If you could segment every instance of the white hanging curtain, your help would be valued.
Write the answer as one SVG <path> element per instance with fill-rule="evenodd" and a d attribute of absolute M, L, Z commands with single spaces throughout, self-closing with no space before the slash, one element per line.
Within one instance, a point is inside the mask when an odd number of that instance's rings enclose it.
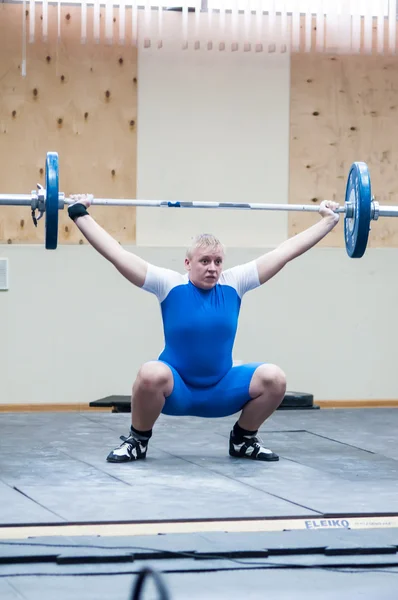
<path fill-rule="evenodd" d="M 114 11 L 113 3 L 107 2 L 105 5 L 105 39 L 108 44 L 112 44 L 113 40 L 113 9 Z"/>
<path fill-rule="evenodd" d="M 310 52 L 312 44 L 312 23 L 313 5 L 312 7 L 313 2 L 311 0 L 307 0 L 305 10 L 305 39 L 304 48 L 305 52 Z"/>
<path fill-rule="evenodd" d="M 99 43 L 100 41 L 100 0 L 94 0 L 93 15 L 93 34 L 95 42 L 95 43 Z"/>
<path fill-rule="evenodd" d="M 388 7 L 388 17 L 389 21 L 388 26 L 388 48 L 389 52 L 395 54 L 396 52 L 396 41 L 397 11 L 397 7 L 396 0 L 389 0 Z"/>
<path fill-rule="evenodd" d="M 316 21 L 316 51 L 320 53 L 324 52 L 325 44 L 325 15 L 324 11 L 325 9 L 324 4 L 324 0 L 318 0 L 317 4 Z"/>
<path fill-rule="evenodd" d="M 373 0 L 362 0 L 362 9 L 364 17 L 364 51 L 366 54 L 370 54 L 372 50 L 372 45 L 373 23 Z"/>
<path fill-rule="evenodd" d="M 351 45 L 351 49 L 352 53 L 360 53 L 361 49 L 361 19 L 360 4 L 360 0 L 352 0 L 352 28 Z"/>
<path fill-rule="evenodd" d="M 290 46 L 288 32 L 288 18 L 287 5 L 286 0 L 280 0 L 278 3 L 278 11 L 280 11 L 280 36 L 281 43 L 279 48 L 281 52 L 285 52 Z"/>
<path fill-rule="evenodd" d="M 126 34 L 126 27 L 125 14 L 126 16 L 125 7 L 125 0 L 119 0 L 119 45 L 123 45 L 125 44 Z"/>
<path fill-rule="evenodd" d="M 43 41 L 46 43 L 48 39 L 48 0 L 43 0 L 42 5 L 42 18 L 43 16 L 42 23 L 42 33 Z"/>
<path fill-rule="evenodd" d="M 338 0 L 337 32 L 338 34 L 338 49 L 339 53 L 344 54 L 349 54 L 351 47 L 351 19 L 350 0 Z"/>
<path fill-rule="evenodd" d="M 22 9 L 23 7 L 22 16 L 22 50 L 21 73 L 22 77 L 26 77 L 26 59 L 27 55 L 26 48 L 26 28 L 27 30 L 26 23 L 26 0 L 23 0 Z"/>
<path fill-rule="evenodd" d="M 201 46 L 200 40 L 202 35 L 201 20 L 201 0 L 194 0 L 195 13 L 194 36 L 194 46 L 195 50 L 199 50 Z"/>
<path fill-rule="evenodd" d="M 384 53 L 384 23 L 385 21 L 384 17 L 385 7 L 383 7 L 383 3 L 379 2 L 375 2 L 376 6 L 375 11 L 377 15 L 377 52 L 380 54 Z"/>
<path fill-rule="evenodd" d="M 293 52 L 298 52 L 300 49 L 300 28 L 301 22 L 300 0 L 292 0 L 291 4 L 293 5 L 291 10 L 292 14 L 292 48 Z"/>
<path fill-rule="evenodd" d="M 103 41 L 108 44 L 126 44 L 126 14 L 131 14 L 131 40 L 136 46 L 139 36 L 145 48 L 150 48 L 152 36 L 156 47 L 162 49 L 164 32 L 172 18 L 175 31 L 167 36 L 167 42 L 179 40 L 182 49 L 211 50 L 284 52 L 289 49 L 294 52 L 381 53 L 396 54 L 397 0 L 182 0 L 165 4 L 163 0 L 55 0 L 59 11 L 61 4 L 75 4 L 81 8 L 81 42 L 86 44 L 88 31 L 92 31 L 96 43 Z M 48 0 L 23 0 L 29 7 L 29 29 L 24 21 L 24 33 L 31 44 L 41 35 L 35 30 L 36 4 L 40 4 L 42 17 L 41 37 L 44 42 L 48 40 Z M 61 25 L 59 17 L 57 23 L 56 37 L 61 38 Z M 103 14 L 103 28 L 101 29 L 100 10 Z M 115 15 L 119 25 L 114 26 Z M 167 10 L 171 8 L 178 9 L 178 12 Z M 316 32 L 312 30 L 316 23 Z"/>
<path fill-rule="evenodd" d="M 86 0 L 82 0 L 81 3 L 81 43 L 84 44 L 87 42 L 87 4 Z"/>
<path fill-rule="evenodd" d="M 132 35 L 132 44 L 135 46 L 139 45 L 138 44 L 138 13 L 137 4 L 136 0 L 133 0 L 133 2 L 131 8 L 131 13 Z"/>
<path fill-rule="evenodd" d="M 35 13 L 36 5 L 35 0 L 30 0 L 29 5 L 29 42 L 33 44 L 35 37 Z"/>

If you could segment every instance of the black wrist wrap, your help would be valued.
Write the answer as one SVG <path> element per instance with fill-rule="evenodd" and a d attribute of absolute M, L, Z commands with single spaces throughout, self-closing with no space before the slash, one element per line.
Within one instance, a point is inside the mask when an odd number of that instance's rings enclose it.
<path fill-rule="evenodd" d="M 75 203 L 77 204 L 70 205 L 68 208 L 68 213 L 70 218 L 74 221 L 79 217 L 81 216 L 88 215 L 87 209 L 84 205 L 80 203 Z"/>

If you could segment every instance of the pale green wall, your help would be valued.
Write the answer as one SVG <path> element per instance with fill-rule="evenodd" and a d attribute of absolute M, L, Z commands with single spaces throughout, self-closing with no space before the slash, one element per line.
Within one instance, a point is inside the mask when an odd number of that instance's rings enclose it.
<path fill-rule="evenodd" d="M 159 308 L 155 297 L 132 286 L 107 262 L 88 246 L 62 247 L 53 253 L 36 246 L 0 246 L 0 255 L 9 257 L 10 291 L 0 293 L 0 327 L 1 403 L 84 403 L 111 394 L 129 394 L 134 377 L 142 362 L 156 357 L 162 348 L 162 333 Z M 397 399 L 396 340 L 398 336 L 398 326 L 393 318 L 398 302 L 398 283 L 394 274 L 398 260 L 398 249 L 370 249 L 362 260 L 350 260 L 341 249 L 314 249 L 289 265 L 275 279 L 244 297 L 235 354 L 235 359 L 272 361 L 279 364 L 287 374 L 289 390 L 313 392 L 316 399 Z M 140 248 L 138 254 L 153 263 L 178 270 L 183 267 L 183 248 Z M 226 266 L 250 260 L 263 249 L 230 249 Z"/>

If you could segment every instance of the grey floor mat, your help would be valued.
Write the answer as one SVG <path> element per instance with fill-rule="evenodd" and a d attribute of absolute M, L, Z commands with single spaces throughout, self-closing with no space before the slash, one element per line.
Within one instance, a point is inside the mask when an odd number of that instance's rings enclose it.
<path fill-rule="evenodd" d="M 4 500 L 0 518 L 1 524 L 74 521 L 156 520 L 298 516 L 316 517 L 326 514 L 398 512 L 398 455 L 395 439 L 398 428 L 398 411 L 391 409 L 355 409 L 349 410 L 279 411 L 265 423 L 260 432 L 264 442 L 281 456 L 277 463 L 256 463 L 252 461 L 231 459 L 228 454 L 228 435 L 235 418 L 211 419 L 161 417 L 155 427 L 146 461 L 120 465 L 108 464 L 105 459 L 108 452 L 119 443 L 119 435 L 128 433 L 130 415 L 99 412 L 0 414 L 1 453 L 0 460 L 0 500 Z"/>

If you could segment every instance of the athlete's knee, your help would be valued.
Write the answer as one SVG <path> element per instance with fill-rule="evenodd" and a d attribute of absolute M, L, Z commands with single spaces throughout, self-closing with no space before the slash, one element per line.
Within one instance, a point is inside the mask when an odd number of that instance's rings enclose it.
<path fill-rule="evenodd" d="M 144 363 L 139 370 L 133 389 L 137 390 L 138 389 L 148 391 L 160 391 L 167 392 L 172 389 L 173 381 L 172 373 L 168 366 L 163 363 L 156 361 L 149 361 L 151 362 Z"/>
<path fill-rule="evenodd" d="M 264 390 L 283 397 L 286 391 L 286 376 L 282 369 L 276 365 L 270 364 L 265 364 L 258 367 L 255 373 L 255 377 L 257 378 L 259 384 Z"/>

